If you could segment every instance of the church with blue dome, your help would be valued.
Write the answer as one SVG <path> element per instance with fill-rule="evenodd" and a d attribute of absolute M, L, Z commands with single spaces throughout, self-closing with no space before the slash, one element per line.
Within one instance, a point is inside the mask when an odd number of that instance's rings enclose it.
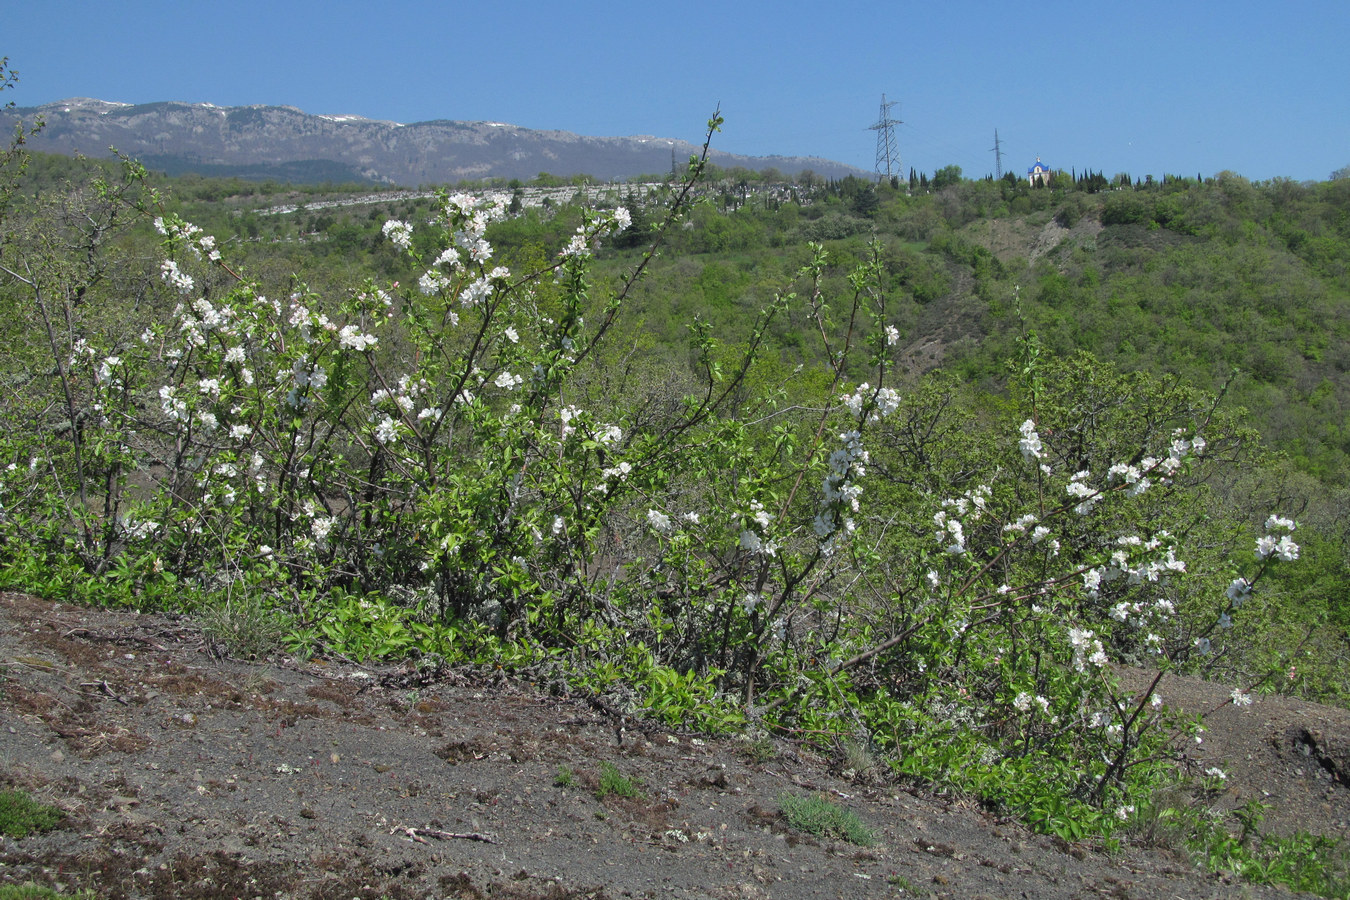
<path fill-rule="evenodd" d="M 1037 158 L 1035 164 L 1027 170 L 1029 184 L 1034 187 L 1037 186 L 1049 186 L 1049 182 L 1052 175 L 1052 170 L 1048 165 L 1043 163 L 1039 156 Z"/>

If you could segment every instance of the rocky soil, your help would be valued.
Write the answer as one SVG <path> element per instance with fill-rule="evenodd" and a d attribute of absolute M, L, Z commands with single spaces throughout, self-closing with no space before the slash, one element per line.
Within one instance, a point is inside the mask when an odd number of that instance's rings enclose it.
<path fill-rule="evenodd" d="M 0 839 L 0 884 L 34 881 L 68 891 L 92 887 L 100 898 L 719 898 L 911 897 L 1166 898 L 1288 897 L 1287 892 L 1202 873 L 1174 849 L 1135 845 L 1111 856 L 1029 832 L 966 801 L 887 781 L 879 772 L 845 773 L 843 761 L 791 744 L 708 739 L 621 719 L 582 700 L 553 697 L 492 673 L 381 668 L 279 659 L 256 665 L 219 658 L 187 619 L 59 605 L 19 594 L 0 594 L 0 787 L 17 787 L 68 812 L 64 826 L 47 834 Z M 1160 686 L 1166 701 L 1207 716 L 1205 735 L 1192 753 L 1196 766 L 1225 768 L 1227 792 L 1204 801 L 1236 805 L 1255 795 L 1272 804 L 1268 827 L 1350 837 L 1350 713 L 1274 697 L 1235 710 L 1222 686 L 1169 678 Z M 780 814 L 780 797 L 815 794 L 852 811 L 876 833 L 876 844 L 864 847 L 794 832 Z M 607 768 L 637 785 L 639 797 L 597 796 L 603 770 Z"/>

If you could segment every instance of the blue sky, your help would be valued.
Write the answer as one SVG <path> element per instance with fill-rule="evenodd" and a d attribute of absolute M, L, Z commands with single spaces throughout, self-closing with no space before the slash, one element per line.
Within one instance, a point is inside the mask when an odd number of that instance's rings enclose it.
<path fill-rule="evenodd" d="M 488 120 L 595 135 L 647 134 L 699 141 L 706 118 L 719 103 L 727 123 L 715 146 L 734 153 L 820 156 L 873 169 L 881 95 L 895 101 L 901 166 L 928 172 L 955 163 L 969 176 L 994 172 L 994 129 L 1004 150 L 1004 170 L 1023 172 L 1039 156 L 1056 167 L 1148 174 L 1210 175 L 1227 168 L 1253 179 L 1322 179 L 1350 162 L 1350 8 L 1348 0 L 1102 3 L 1089 0 L 1012 3 L 975 0 L 805 3 L 793 2 L 509 2 L 256 2 L 0 0 L 0 49 L 22 80 L 6 98 L 28 106 L 79 95 L 126 102 L 177 100 L 225 105 L 290 104 L 312 113 L 353 114 L 405 122 L 438 119 Z"/>

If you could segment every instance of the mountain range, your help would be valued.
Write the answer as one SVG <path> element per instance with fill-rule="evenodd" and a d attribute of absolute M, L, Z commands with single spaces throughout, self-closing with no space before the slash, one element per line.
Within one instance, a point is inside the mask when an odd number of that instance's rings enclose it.
<path fill-rule="evenodd" d="M 650 136 L 590 137 L 559 130 L 537 130 L 496 122 L 438 120 L 404 124 L 344 115 L 314 115 L 290 106 L 217 106 L 207 103 L 159 102 L 133 105 L 86 98 L 74 98 L 37 106 L 0 110 L 0 126 L 11 131 L 16 121 L 46 123 L 28 145 L 35 151 L 103 157 L 112 146 L 157 171 L 304 182 L 360 181 L 411 186 L 493 178 L 532 178 L 542 173 L 565 177 L 584 174 L 606 182 L 665 172 L 684 165 L 700 147 L 688 141 Z M 773 168 L 791 176 L 808 169 L 823 177 L 866 176 L 865 170 L 821 158 L 789 156 L 743 156 L 713 151 L 710 158 L 717 165 L 758 171 Z"/>

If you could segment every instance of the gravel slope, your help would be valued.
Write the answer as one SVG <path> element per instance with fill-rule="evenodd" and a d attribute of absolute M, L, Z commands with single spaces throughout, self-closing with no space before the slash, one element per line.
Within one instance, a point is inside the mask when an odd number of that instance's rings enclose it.
<path fill-rule="evenodd" d="M 278 660 L 258 665 L 215 659 L 186 619 L 57 605 L 19 594 L 0 594 L 0 780 L 68 811 L 65 828 L 20 840 L 0 838 L 0 882 L 36 881 L 70 890 L 95 887 L 100 897 L 467 898 L 675 897 L 696 898 L 938 897 L 1131 898 L 1286 897 L 1290 894 L 1200 873 L 1174 853 L 1136 848 L 1110 857 L 1043 837 L 963 803 L 873 780 L 845 779 L 832 761 L 785 742 L 753 755 L 745 742 L 708 740 L 619 720 L 581 701 L 546 696 L 526 686 L 448 670 L 426 680 L 407 670 Z M 1226 706 L 1213 713 L 1196 762 L 1227 765 L 1229 792 L 1219 801 L 1237 803 L 1250 791 L 1269 791 L 1274 826 L 1350 835 L 1346 748 L 1350 745 L 1350 712 L 1268 698 L 1243 711 Z M 870 848 L 793 833 L 777 811 L 781 794 L 822 794 L 857 814 L 878 836 Z M 1168 701 L 1199 712 L 1221 705 L 1228 692 L 1217 686 L 1170 678 L 1161 688 Z M 640 797 L 595 796 L 606 763 L 641 787 Z M 573 786 L 555 784 L 564 767 L 573 774 Z"/>

